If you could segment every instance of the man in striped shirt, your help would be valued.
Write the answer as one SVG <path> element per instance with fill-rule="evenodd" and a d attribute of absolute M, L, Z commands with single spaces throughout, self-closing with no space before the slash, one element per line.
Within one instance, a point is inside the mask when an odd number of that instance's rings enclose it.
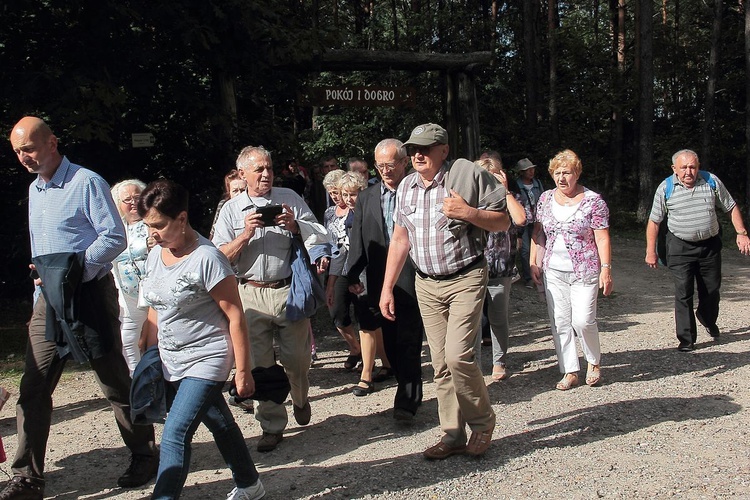
<path fill-rule="evenodd" d="M 667 196 L 668 178 L 657 187 L 646 231 L 647 244 L 645 261 L 650 268 L 657 268 L 657 254 L 656 245 L 660 222 L 666 217 L 668 230 L 666 240 L 667 266 L 673 274 L 675 286 L 675 320 L 679 351 L 686 352 L 692 351 L 697 338 L 696 319 L 706 328 L 711 337 L 718 338 L 720 334 L 716 321 L 719 313 L 721 274 L 721 243 L 716 208 L 729 213 L 737 234 L 736 242 L 741 253 L 750 256 L 750 241 L 738 206 L 722 182 L 712 174 L 708 177 L 700 172 L 700 165 L 697 153 L 684 148 L 672 156 L 673 175 L 670 180 L 674 190 Z M 699 305 L 693 314 L 694 283 L 697 283 Z"/>
<path fill-rule="evenodd" d="M 457 160 L 451 169 L 446 161 L 449 151 L 447 131 L 438 125 L 429 123 L 416 127 L 405 145 L 415 171 L 404 178 L 397 190 L 394 214 L 394 227 L 388 254 L 384 281 L 379 306 L 386 320 L 395 321 L 399 305 L 394 301 L 393 288 L 408 254 L 412 257 L 417 275 L 415 285 L 417 298 L 430 348 L 436 386 L 440 424 L 443 435 L 439 443 L 427 449 L 423 454 L 428 459 L 443 459 L 456 454 L 482 455 L 489 446 L 495 424 L 495 416 L 474 351 L 488 276 L 484 253 L 484 231 L 499 231 L 508 229 L 509 221 L 505 208 L 505 189 L 488 173 L 467 160 Z M 466 424 L 473 430 L 467 445 Z"/>

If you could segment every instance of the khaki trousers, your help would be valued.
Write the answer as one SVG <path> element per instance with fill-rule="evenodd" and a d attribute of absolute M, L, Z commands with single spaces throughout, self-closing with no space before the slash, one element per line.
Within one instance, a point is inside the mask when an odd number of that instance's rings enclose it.
<path fill-rule="evenodd" d="M 488 278 L 486 265 L 468 271 L 449 280 L 437 280 L 417 276 L 415 284 L 417 297 L 431 354 L 437 397 L 440 424 L 443 434 L 442 441 L 451 446 L 458 446 L 466 443 L 466 423 L 476 433 L 494 428 L 496 417 L 490 403 L 489 395 L 474 350 L 477 339 Z"/>
<path fill-rule="evenodd" d="M 248 325 L 251 354 L 252 367 L 269 367 L 275 363 L 274 345 L 274 334 L 277 330 L 276 340 L 279 351 L 279 360 L 284 368 L 289 379 L 291 387 L 291 397 L 294 405 L 301 407 L 308 403 L 309 382 L 308 375 L 311 362 L 311 346 L 309 332 L 309 319 L 290 322 L 286 318 L 286 303 L 290 286 L 275 289 L 254 287 L 250 284 L 240 284 L 239 291 Z M 289 421 L 285 406 L 269 401 L 259 402 L 255 410 L 255 416 L 264 432 L 281 434 Z"/>

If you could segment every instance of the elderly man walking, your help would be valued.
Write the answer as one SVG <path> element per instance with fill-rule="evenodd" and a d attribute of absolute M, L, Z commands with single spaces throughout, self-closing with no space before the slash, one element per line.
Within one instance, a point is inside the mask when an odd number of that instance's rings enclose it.
<path fill-rule="evenodd" d="M 393 218 L 397 188 L 404 178 L 409 159 L 402 143 L 396 139 L 384 139 L 374 148 L 375 165 L 379 172 L 382 180 L 359 194 L 355 211 L 347 263 L 350 290 L 355 293 L 366 293 L 371 307 L 379 312 L 379 303 L 386 266 L 386 258 L 394 227 Z M 419 313 L 414 286 L 415 272 L 410 259 L 406 259 L 392 291 L 399 306 L 399 314 L 394 321 L 381 319 L 384 347 L 399 386 L 395 394 L 393 416 L 397 421 L 412 422 L 422 400 L 423 392 L 421 365 L 421 356 L 423 333 L 422 319 Z M 366 289 L 360 281 L 360 274 L 365 269 Z"/>
<path fill-rule="evenodd" d="M 416 293 L 432 358 L 442 439 L 423 453 L 426 459 L 442 459 L 458 454 L 482 455 L 489 447 L 496 419 L 474 350 L 488 278 L 487 264 L 484 258 L 485 232 L 507 230 L 510 221 L 505 210 L 505 189 L 490 173 L 467 160 L 458 159 L 451 166 L 446 162 L 449 151 L 447 132 L 439 125 L 428 123 L 415 128 L 405 145 L 415 171 L 404 178 L 398 187 L 394 213 L 394 227 L 388 253 L 384 282 L 379 305 L 384 318 L 393 322 L 400 314 L 393 290 L 408 255 L 412 257 L 417 275 L 415 283 Z M 466 424 L 472 429 L 472 435 L 467 445 Z"/>
<path fill-rule="evenodd" d="M 18 448 L 12 466 L 14 476 L 0 494 L 1 500 L 42 499 L 44 492 L 44 461 L 51 423 L 52 396 L 68 359 L 90 363 L 100 387 L 111 406 L 123 440 L 132 453 L 130 467 L 117 481 L 120 487 L 137 487 L 146 483 L 157 473 L 158 457 L 154 444 L 154 430 L 152 426 L 135 425 L 131 422 L 129 397 L 130 381 L 129 370 L 122 353 L 117 293 L 111 272 L 111 262 L 125 249 L 126 241 L 123 224 L 114 205 L 107 183 L 97 174 L 71 162 L 59 153 L 57 138 L 45 122 L 35 117 L 25 117 L 16 124 L 10 135 L 10 142 L 20 162 L 28 172 L 37 175 L 29 188 L 29 226 L 33 266 L 39 277 L 36 282 L 43 290 L 35 305 L 30 322 L 24 372 L 20 385 L 17 407 Z"/>
<path fill-rule="evenodd" d="M 697 337 L 696 319 L 705 327 L 712 338 L 719 338 L 720 332 L 717 323 L 719 311 L 721 277 L 721 253 L 722 243 L 719 233 L 719 224 L 716 214 L 716 208 L 729 213 L 735 230 L 738 249 L 745 255 L 750 255 L 750 241 L 738 206 L 722 182 L 715 175 L 700 170 L 700 162 L 696 153 L 685 148 L 672 156 L 673 175 L 661 182 L 656 191 L 646 231 L 647 244 L 645 262 L 651 268 L 657 268 L 657 240 L 660 224 L 666 216 L 668 230 L 666 237 L 666 265 L 673 274 L 675 287 L 675 320 L 679 351 L 686 352 L 694 350 Z M 696 283 L 698 292 L 699 305 L 693 314 L 693 298 Z"/>
<path fill-rule="evenodd" d="M 235 164 L 247 183 L 247 191 L 225 202 L 217 220 L 213 242 L 229 259 L 236 271 L 240 294 L 248 324 L 253 367 L 269 367 L 275 364 L 274 345 L 274 333 L 278 328 L 279 359 L 289 377 L 294 417 L 299 425 L 307 425 L 311 417 L 311 408 L 308 399 L 309 382 L 308 375 L 311 362 L 311 350 L 308 318 L 289 318 L 287 312 L 292 278 L 293 238 L 299 238 L 307 246 L 327 243 L 327 231 L 319 223 L 303 199 L 291 189 L 273 186 L 273 166 L 270 152 L 261 147 L 248 146 L 241 151 Z M 271 400 L 258 403 L 255 415 L 264 432 L 256 448 L 261 452 L 273 451 L 281 441 L 288 419 L 286 407 Z"/>

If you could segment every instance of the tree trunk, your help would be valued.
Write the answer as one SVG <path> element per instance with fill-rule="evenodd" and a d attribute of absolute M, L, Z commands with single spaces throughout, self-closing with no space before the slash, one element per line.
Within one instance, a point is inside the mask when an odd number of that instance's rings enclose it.
<path fill-rule="evenodd" d="M 549 62 L 549 122 L 551 133 L 551 145 L 554 147 L 559 147 L 560 143 L 559 125 L 557 105 L 557 5 L 557 0 L 549 0 L 548 15 Z"/>
<path fill-rule="evenodd" d="M 399 42 L 398 19 L 397 0 L 392 0 L 391 4 L 392 18 L 393 43 L 393 49 L 398 51 L 399 47 Z"/>
<path fill-rule="evenodd" d="M 459 108 L 460 112 L 459 117 L 459 122 L 463 127 L 461 131 L 462 146 L 459 152 L 462 157 L 473 160 L 479 157 L 479 149 L 480 137 L 478 108 L 476 92 L 475 80 L 473 76 L 464 72 L 457 74 L 458 86 Z"/>
<path fill-rule="evenodd" d="M 235 90 L 235 78 L 223 70 L 217 70 L 214 75 L 214 79 L 217 91 L 219 103 L 219 108 L 221 112 L 219 125 L 217 132 L 217 139 L 222 148 L 224 164 L 232 165 L 236 152 L 238 123 L 237 110 L 237 104 Z"/>
<path fill-rule="evenodd" d="M 639 87 L 639 147 L 638 151 L 639 189 L 639 203 L 637 211 L 637 219 L 641 222 L 645 222 L 648 217 L 654 196 L 653 179 L 653 153 L 654 85 L 653 42 L 653 0 L 639 0 L 640 51 L 638 55 L 640 60 Z"/>
<path fill-rule="evenodd" d="M 744 27 L 745 49 L 746 77 L 745 75 L 746 85 L 746 102 L 745 106 L 746 124 L 745 136 L 746 140 L 746 193 L 745 206 L 750 208 L 750 7 L 746 1 L 744 7 L 744 19 L 745 23 Z"/>
<path fill-rule="evenodd" d="M 537 122 L 537 94 L 536 89 L 538 80 L 536 70 L 537 66 L 535 50 L 535 41 L 536 37 L 535 26 L 536 13 L 534 10 L 535 0 L 524 0 L 523 5 L 523 47 L 526 91 L 526 127 L 530 133 L 535 129 Z"/>
<path fill-rule="evenodd" d="M 713 22 L 709 63 L 708 80 L 705 107 L 705 113 L 701 137 L 702 139 L 701 164 L 707 168 L 712 168 L 711 153 L 711 135 L 714 127 L 715 109 L 715 98 L 716 86 L 718 75 L 718 60 L 719 56 L 721 33 L 721 28 L 723 13 L 723 0 L 715 0 L 715 13 Z"/>
<path fill-rule="evenodd" d="M 610 172 L 608 187 L 617 202 L 621 188 L 623 165 L 624 121 L 623 115 L 625 92 L 625 13 L 625 0 L 610 0 L 610 4 L 612 24 L 612 38 L 613 62 L 615 67 L 614 84 L 614 103 L 612 114 L 613 133 L 612 138 L 612 158 L 613 166 Z"/>

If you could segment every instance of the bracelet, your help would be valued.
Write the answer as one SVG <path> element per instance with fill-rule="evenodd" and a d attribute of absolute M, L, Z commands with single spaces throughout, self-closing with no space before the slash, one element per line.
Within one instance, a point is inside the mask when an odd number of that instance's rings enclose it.
<path fill-rule="evenodd" d="M 740 236 L 747 236 L 748 234 L 748 233 L 746 229 L 741 231 L 737 231 L 737 235 Z"/>
<path fill-rule="evenodd" d="M 603 263 L 599 266 L 602 268 L 612 269 L 611 268 L 611 264 L 609 263 Z"/>

